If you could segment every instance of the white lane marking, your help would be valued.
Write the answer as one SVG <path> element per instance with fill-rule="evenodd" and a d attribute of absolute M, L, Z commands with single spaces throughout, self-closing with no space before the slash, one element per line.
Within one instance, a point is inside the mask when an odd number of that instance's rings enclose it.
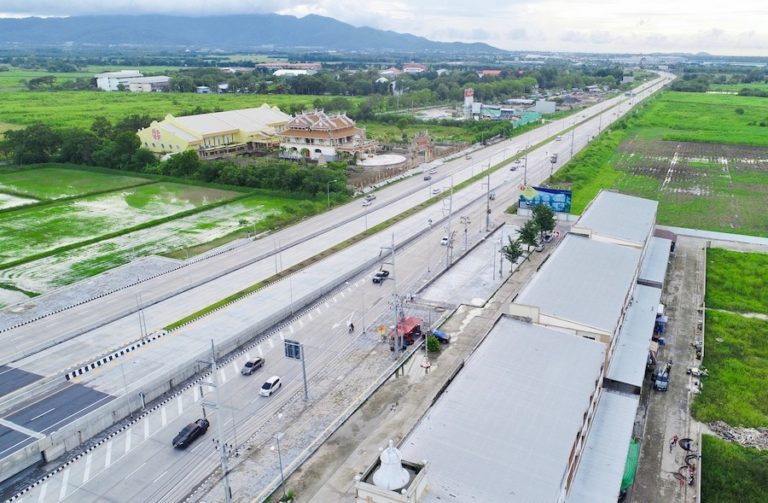
<path fill-rule="evenodd" d="M 146 417 L 144 421 L 144 440 L 148 439 L 149 435 L 149 417 Z"/>
<path fill-rule="evenodd" d="M 59 501 L 63 500 L 66 495 L 68 487 L 68 481 L 70 473 L 70 468 L 64 469 L 62 480 L 61 487 L 59 495 Z"/>
<path fill-rule="evenodd" d="M 298 320 L 300 328 L 303 328 L 304 327 L 304 323 L 302 319 L 300 319 Z"/>
<path fill-rule="evenodd" d="M 220 378 L 223 384 L 227 382 L 226 372 L 225 374 L 225 368 L 224 370 L 223 368 L 219 370 L 220 374 Z"/>
<path fill-rule="evenodd" d="M 261 345 L 259 345 L 258 347 L 257 345 L 257 350 L 259 354 L 260 357 L 263 357 L 263 351 L 261 347 Z"/>
<path fill-rule="evenodd" d="M 312 313 L 310 312 L 308 312 L 307 315 L 309 319 L 309 321 L 313 321 Z"/>
<path fill-rule="evenodd" d="M 292 335 L 294 332 L 294 328 L 292 324 L 291 326 L 290 324 L 289 329 Z"/>
<path fill-rule="evenodd" d="M 86 458 L 86 460 L 83 478 L 83 484 L 84 484 L 89 480 L 90 476 L 91 467 L 92 459 L 92 454 L 88 454 Z"/>
<path fill-rule="evenodd" d="M 166 475 L 168 471 L 167 470 L 161 474 L 155 479 L 153 480 L 153 484 L 157 482 Z"/>
<path fill-rule="evenodd" d="M 126 454 L 130 451 L 131 447 L 132 437 L 131 433 L 131 429 L 130 428 L 126 431 L 125 450 Z"/>
<path fill-rule="evenodd" d="M 336 297 L 335 295 L 332 299 L 332 300 L 335 304 L 337 301 Z"/>
<path fill-rule="evenodd" d="M 322 315 L 322 311 L 318 308 L 315 309 L 317 310 L 315 310 L 318 315 Z"/>
<path fill-rule="evenodd" d="M 29 422 L 33 421 L 55 410 L 55 407 L 54 407 L 30 419 Z"/>
<path fill-rule="evenodd" d="M 180 395 L 177 400 L 177 405 L 178 415 L 181 416 L 183 412 L 183 407 L 182 396 Z"/>
<path fill-rule="evenodd" d="M 268 344 L 271 350 L 272 349 L 273 349 L 275 345 L 273 340 L 271 339 L 272 338 L 268 339 Z"/>
<path fill-rule="evenodd" d="M 325 307 L 329 309 L 330 307 L 330 305 L 327 301 L 324 303 Z"/>
<path fill-rule="evenodd" d="M 166 408 L 164 405 L 161 410 L 161 427 L 165 427 L 167 423 L 167 419 Z"/>
<path fill-rule="evenodd" d="M 237 365 L 236 361 L 233 360 L 232 365 L 233 370 L 235 373 L 235 374 L 237 373 L 239 369 Z"/>
<path fill-rule="evenodd" d="M 112 441 L 110 440 L 107 444 L 106 450 L 105 463 L 105 468 L 107 468 L 110 466 L 111 462 L 112 445 Z"/>
<path fill-rule="evenodd" d="M 282 332 L 279 332 L 278 334 L 281 340 L 281 341 L 285 341 L 285 338 Z"/>
<path fill-rule="evenodd" d="M 129 478 L 137 472 L 144 466 L 146 465 L 146 462 L 144 462 L 137 468 L 125 477 L 127 479 Z"/>
<path fill-rule="evenodd" d="M 48 482 L 45 482 L 41 487 L 40 493 L 38 498 L 38 502 L 40 503 L 44 502 L 46 498 L 47 488 Z"/>
<path fill-rule="evenodd" d="M 198 387 L 197 385 L 193 387 L 193 401 L 196 403 L 199 399 L 199 385 Z"/>

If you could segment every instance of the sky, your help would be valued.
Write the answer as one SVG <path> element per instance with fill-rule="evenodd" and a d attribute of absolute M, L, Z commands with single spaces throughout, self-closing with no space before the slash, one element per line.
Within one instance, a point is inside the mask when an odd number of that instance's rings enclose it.
<path fill-rule="evenodd" d="M 643 53 L 658 52 L 705 52 L 725 55 L 768 56 L 768 8 L 764 0 L 733 0 L 726 2 L 711 0 L 361 0 L 142 0 L 0 0 L 0 17 L 55 16 L 121 14 L 138 14 L 207 15 L 272 13 L 299 16 L 315 14 L 332 17 L 355 26 L 366 26 L 422 36 L 437 41 L 484 42 L 505 50 L 615 53 L 616 52 Z"/>

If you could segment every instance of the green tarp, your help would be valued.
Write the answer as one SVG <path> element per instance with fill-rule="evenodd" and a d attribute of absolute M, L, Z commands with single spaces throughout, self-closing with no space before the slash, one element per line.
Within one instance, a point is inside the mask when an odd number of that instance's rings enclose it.
<path fill-rule="evenodd" d="M 622 492 L 633 484 L 638 463 L 640 448 L 638 442 L 632 439 L 629 446 L 625 468 L 620 489 Z"/>

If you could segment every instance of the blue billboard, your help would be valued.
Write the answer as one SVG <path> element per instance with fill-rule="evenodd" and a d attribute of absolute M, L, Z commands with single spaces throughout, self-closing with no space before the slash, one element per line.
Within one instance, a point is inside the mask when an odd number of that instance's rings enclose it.
<path fill-rule="evenodd" d="M 535 206 L 541 204 L 546 205 L 555 212 L 570 213 L 571 209 L 572 191 L 568 190 L 555 189 L 540 187 L 527 187 L 520 196 L 518 204 L 519 208 L 524 208 L 531 209 Z"/>

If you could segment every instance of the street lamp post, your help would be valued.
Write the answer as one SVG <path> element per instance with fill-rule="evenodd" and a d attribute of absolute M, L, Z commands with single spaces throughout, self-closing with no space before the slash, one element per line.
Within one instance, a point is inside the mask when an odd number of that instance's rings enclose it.
<path fill-rule="evenodd" d="M 284 473 L 281 455 L 280 444 L 280 439 L 284 436 L 284 432 L 278 432 L 275 437 L 276 441 L 279 464 L 281 480 L 281 484 L 283 496 L 284 500 L 286 497 L 286 493 L 285 484 Z"/>
<path fill-rule="evenodd" d="M 335 182 L 337 181 L 335 178 L 334 180 L 328 181 L 327 184 L 327 207 L 330 208 L 330 184 Z"/>

